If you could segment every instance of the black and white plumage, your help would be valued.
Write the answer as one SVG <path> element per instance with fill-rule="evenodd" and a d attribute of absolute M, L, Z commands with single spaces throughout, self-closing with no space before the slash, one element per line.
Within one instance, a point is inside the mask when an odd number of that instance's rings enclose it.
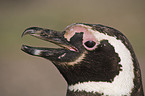
<path fill-rule="evenodd" d="M 58 69 L 68 83 L 67 96 L 144 96 L 141 78 L 141 74 L 138 62 L 132 47 L 128 40 L 122 33 L 115 29 L 110 27 L 98 24 L 75 23 L 71 25 L 67 26 L 63 32 L 58 32 L 53 30 L 36 27 L 32 27 L 27 29 L 23 32 L 22 36 L 28 34 L 41 39 L 54 43 L 62 47 L 63 48 L 48 48 L 32 47 L 25 45 L 22 46 L 22 50 L 27 53 L 36 56 L 42 57 L 48 59 L 53 62 L 53 63 Z"/>

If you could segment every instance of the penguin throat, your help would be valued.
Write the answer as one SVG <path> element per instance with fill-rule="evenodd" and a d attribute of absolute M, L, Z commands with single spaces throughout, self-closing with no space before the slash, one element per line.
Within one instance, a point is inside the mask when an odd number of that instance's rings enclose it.
<path fill-rule="evenodd" d="M 109 82 L 111 83 L 118 74 L 119 76 L 120 71 L 122 71 L 122 66 L 119 64 L 120 60 L 119 55 L 116 53 L 115 52 L 114 47 L 109 44 L 107 40 L 102 40 L 95 50 L 87 52 L 84 52 L 78 59 L 73 62 L 73 65 L 68 64 L 60 64 L 57 67 L 66 80 L 69 85 L 78 83 L 79 82 L 97 81 L 98 82 L 100 81 L 105 82 Z M 82 58 L 83 56 L 83 60 Z"/>

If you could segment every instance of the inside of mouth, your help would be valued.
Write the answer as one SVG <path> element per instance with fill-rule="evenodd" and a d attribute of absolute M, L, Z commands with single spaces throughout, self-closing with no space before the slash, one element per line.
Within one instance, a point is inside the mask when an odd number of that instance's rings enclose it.
<path fill-rule="evenodd" d="M 49 48 L 63 48 L 58 45 L 47 41 L 46 41 L 36 38 L 32 38 L 32 36 L 28 36 L 27 39 L 22 39 L 24 40 L 22 44 L 25 45 L 36 47 Z M 22 37 L 25 38 L 25 37 L 26 36 Z"/>

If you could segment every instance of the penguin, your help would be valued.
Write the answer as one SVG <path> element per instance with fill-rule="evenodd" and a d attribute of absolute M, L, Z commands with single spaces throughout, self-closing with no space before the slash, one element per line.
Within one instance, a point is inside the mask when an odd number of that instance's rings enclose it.
<path fill-rule="evenodd" d="M 49 60 L 54 64 L 65 79 L 68 85 L 67 90 L 66 96 L 144 96 L 141 76 L 141 72 L 138 61 L 135 54 L 133 49 L 128 39 L 119 31 L 111 27 L 99 24 L 76 23 L 69 25 L 61 32 L 56 31 L 54 30 L 37 27 L 32 27 L 28 28 L 22 33 L 22 37 L 27 34 L 38 38 L 55 44 L 60 46 L 62 48 L 54 48 L 34 47 L 26 45 L 22 45 L 21 50 L 31 55 L 35 56 L 42 57 Z"/>

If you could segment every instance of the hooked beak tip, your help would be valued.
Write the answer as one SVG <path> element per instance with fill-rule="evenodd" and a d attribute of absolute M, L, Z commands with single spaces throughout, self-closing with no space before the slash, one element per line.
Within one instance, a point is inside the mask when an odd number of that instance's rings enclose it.
<path fill-rule="evenodd" d="M 22 33 L 21 38 L 25 35 L 30 34 L 34 34 L 35 32 L 35 30 L 33 29 L 27 29 Z"/>
<path fill-rule="evenodd" d="M 27 28 L 22 34 L 21 37 L 25 36 L 23 35 L 31 34 L 35 34 L 37 32 L 35 31 L 42 30 L 42 28 L 36 27 L 29 27 L 31 28 Z"/>

